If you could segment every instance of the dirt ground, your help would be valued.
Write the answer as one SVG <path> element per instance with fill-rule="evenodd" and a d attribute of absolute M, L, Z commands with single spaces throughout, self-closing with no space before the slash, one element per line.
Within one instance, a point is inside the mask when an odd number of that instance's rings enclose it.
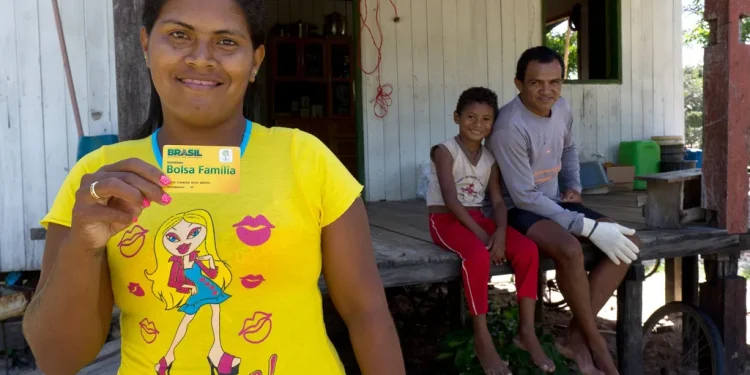
<path fill-rule="evenodd" d="M 397 326 L 409 375 L 454 375 L 460 373 L 452 367 L 451 361 L 437 360 L 441 352 L 441 342 L 449 332 L 460 328 L 454 302 L 451 295 L 442 295 L 448 291 L 445 284 L 404 288 L 391 288 L 387 289 L 390 308 Z M 328 320 L 329 333 L 347 368 L 347 374 L 359 374 L 344 324 L 336 315 L 329 302 L 326 306 Z M 644 359 L 644 369 L 646 374 L 659 373 L 660 361 L 673 355 L 680 344 L 680 336 L 676 335 L 672 340 L 662 339 L 657 343 L 649 346 Z M 659 307 L 664 304 L 664 276 L 662 271 L 647 279 L 644 285 L 643 312 L 644 321 Z M 614 296 L 600 311 L 597 321 L 600 331 L 607 341 L 613 357 L 617 362 L 616 345 L 616 299 Z M 544 333 L 552 334 L 556 338 L 561 338 L 572 315 L 567 309 L 545 309 L 542 327 Z M 489 292 L 492 300 L 503 306 L 515 306 L 515 292 L 512 282 L 509 278 L 495 278 L 493 287 Z M 750 366 L 747 366 L 746 374 L 750 374 Z M 570 373 L 578 373 L 573 366 Z"/>

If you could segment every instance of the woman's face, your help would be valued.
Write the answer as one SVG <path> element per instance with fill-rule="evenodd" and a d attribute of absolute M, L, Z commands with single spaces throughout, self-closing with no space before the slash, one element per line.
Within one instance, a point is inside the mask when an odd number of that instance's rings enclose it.
<path fill-rule="evenodd" d="M 257 71 L 264 58 L 264 47 L 253 48 L 249 27 L 243 11 L 235 0 L 169 0 L 163 7 L 150 34 L 144 28 L 141 32 L 141 41 L 155 87 L 160 96 L 165 113 L 188 120 L 192 123 L 209 125 L 220 119 L 230 117 L 241 108 L 248 82 L 254 82 Z"/>
<path fill-rule="evenodd" d="M 200 224 L 192 223 L 182 220 L 173 227 L 168 229 L 162 239 L 163 244 L 169 253 L 178 256 L 185 256 L 195 251 L 206 239 L 206 228 Z"/>

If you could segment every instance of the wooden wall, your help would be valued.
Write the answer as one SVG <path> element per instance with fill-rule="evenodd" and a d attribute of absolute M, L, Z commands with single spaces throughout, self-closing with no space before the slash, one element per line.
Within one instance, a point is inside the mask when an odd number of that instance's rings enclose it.
<path fill-rule="evenodd" d="M 458 95 L 473 84 L 495 89 L 503 104 L 517 94 L 513 82 L 516 60 L 525 49 L 542 41 L 541 23 L 542 9 L 540 0 L 395 0 L 401 21 L 393 23 L 393 10 L 388 1 L 381 0 L 381 22 L 384 38 L 382 50 L 382 83 L 394 86 L 388 114 L 383 120 L 375 116 L 372 101 L 376 98 L 378 83 L 375 75 L 365 75 L 363 89 L 366 180 L 367 199 L 371 201 L 415 198 L 421 164 L 429 163 L 429 147 L 457 133 L 452 117 Z M 617 145 L 622 141 L 650 138 L 655 135 L 682 135 L 684 131 L 682 80 L 681 0 L 622 0 L 623 84 L 566 84 L 562 94 L 573 105 L 575 136 L 582 160 L 590 160 L 599 155 L 616 162 Z M 363 46 L 363 66 L 370 71 L 375 65 L 378 53 L 370 40 L 365 38 Z M 368 0 L 369 13 L 373 15 L 377 0 Z"/>
<path fill-rule="evenodd" d="M 76 156 L 77 134 L 60 51 L 51 0 L 4 0 L 0 17 L 0 123 L 0 172 L 4 176 L 0 185 L 0 227 L 4 229 L 0 239 L 0 272 L 39 268 L 44 241 L 32 241 L 29 234 L 31 228 L 38 228 L 40 219 L 45 215 Z M 85 134 L 117 133 L 117 114 L 111 1 L 98 0 L 58 0 Z"/>

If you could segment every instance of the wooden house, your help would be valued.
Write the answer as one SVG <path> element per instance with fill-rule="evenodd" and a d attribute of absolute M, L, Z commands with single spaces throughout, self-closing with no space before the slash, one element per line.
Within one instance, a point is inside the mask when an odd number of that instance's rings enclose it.
<path fill-rule="evenodd" d="M 428 148 L 457 132 L 452 116 L 459 93 L 470 86 L 481 85 L 495 90 L 503 104 L 517 94 L 513 82 L 518 56 L 528 47 L 543 44 L 548 29 L 569 17 L 576 3 L 581 5 L 576 24 L 578 44 L 578 79 L 566 81 L 562 94 L 572 104 L 575 116 L 574 129 L 581 160 L 597 159 L 615 162 L 619 142 L 684 133 L 682 78 L 682 0 L 394 0 L 395 8 L 387 0 L 268 0 L 268 57 L 261 72 L 255 120 L 270 126 L 298 126 L 322 138 L 363 183 L 367 201 L 415 199 L 422 166 L 429 162 Z M 78 140 L 50 0 L 9 0 L 0 17 L 0 121 L 0 171 L 5 175 L 0 193 L 0 222 L 5 232 L 0 238 L 0 271 L 33 270 L 40 266 L 44 234 L 38 223 L 50 206 L 69 168 L 75 163 Z M 125 136 L 145 118 L 148 85 L 137 39 L 141 1 L 58 0 L 84 131 L 88 135 L 115 133 Z M 289 87 L 309 87 L 297 98 L 290 94 Z M 379 74 L 362 74 L 359 65 L 368 72 L 378 67 Z M 328 16 L 335 12 L 341 19 Z"/>

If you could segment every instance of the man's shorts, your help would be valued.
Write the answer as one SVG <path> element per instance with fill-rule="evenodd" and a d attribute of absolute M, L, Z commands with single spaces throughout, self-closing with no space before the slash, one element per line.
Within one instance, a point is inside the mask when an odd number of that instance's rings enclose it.
<path fill-rule="evenodd" d="M 525 235 L 530 228 L 536 223 L 542 220 L 549 220 L 549 219 L 532 212 L 526 211 L 515 207 L 508 210 L 507 218 L 508 220 L 508 225 Z M 578 203 L 568 203 L 562 202 L 557 204 L 568 210 L 584 214 L 585 217 L 594 220 L 596 220 L 607 217 Z"/>

